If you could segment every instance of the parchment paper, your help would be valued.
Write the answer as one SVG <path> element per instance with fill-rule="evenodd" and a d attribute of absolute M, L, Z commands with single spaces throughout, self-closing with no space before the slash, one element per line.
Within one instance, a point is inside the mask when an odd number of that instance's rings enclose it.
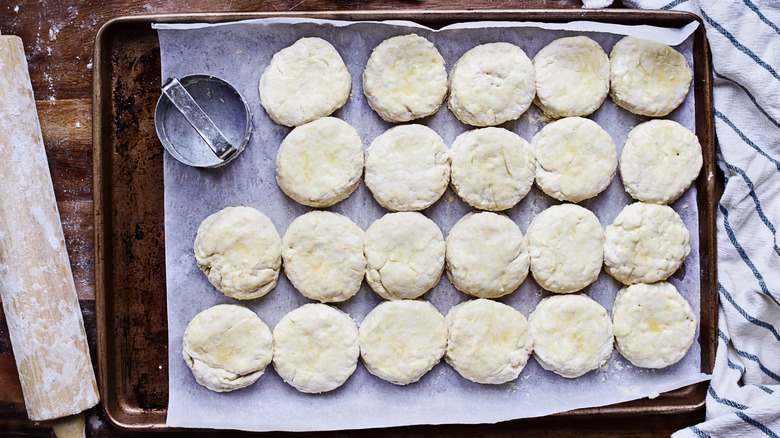
<path fill-rule="evenodd" d="M 564 36 L 585 35 L 598 41 L 607 53 L 624 34 L 632 32 L 678 46 L 692 67 L 692 26 L 683 30 L 582 23 L 543 25 L 539 23 L 466 23 L 434 31 L 409 22 L 355 23 L 281 19 L 268 19 L 216 25 L 156 25 L 161 45 L 162 78 L 199 73 L 215 74 L 233 84 L 248 101 L 253 111 L 254 130 L 250 143 L 238 159 L 222 168 L 205 170 L 187 167 L 165 154 L 165 213 L 169 346 L 169 380 L 170 392 L 167 425 L 178 427 L 230 428 L 260 431 L 277 430 L 302 431 L 364 428 L 415 424 L 486 423 L 604 405 L 645 397 L 708 379 L 701 371 L 699 338 L 681 362 L 662 370 L 637 369 L 615 352 L 606 366 L 577 379 L 566 379 L 544 370 L 531 358 L 518 380 L 500 385 L 481 385 L 465 380 L 443 361 L 416 383 L 399 387 L 370 375 L 361 364 L 342 388 L 320 395 L 302 394 L 282 381 L 270 366 L 256 385 L 230 393 L 214 393 L 197 384 L 181 356 L 183 331 L 198 312 L 220 303 L 242 304 L 255 311 L 272 329 L 285 313 L 308 302 L 281 273 L 277 287 L 266 297 L 246 302 L 229 299 L 212 287 L 196 266 L 192 248 L 198 225 L 205 217 L 226 206 L 251 205 L 269 216 L 282 236 L 292 219 L 310 210 L 286 197 L 276 185 L 274 165 L 277 148 L 290 129 L 273 123 L 259 104 L 258 80 L 274 53 L 305 36 L 323 37 L 337 47 L 352 77 L 352 95 L 344 107 L 333 114 L 355 126 L 367 149 L 373 139 L 392 126 L 369 109 L 363 94 L 361 74 L 372 49 L 387 37 L 414 32 L 431 40 L 446 60 L 448 71 L 463 53 L 479 44 L 504 40 L 520 46 L 531 58 L 550 41 Z M 698 218 L 695 187 L 672 205 L 691 232 L 692 253 L 671 280 L 699 315 L 700 306 Z M 363 181 L 355 193 L 329 210 L 345 214 L 364 230 L 375 220 L 387 212 L 374 201 Z M 628 132 L 644 119 L 616 107 L 609 98 L 591 117 L 610 133 L 620 153 Z M 605 192 L 580 204 L 596 213 L 605 228 L 624 206 L 632 202 L 617 176 Z M 423 212 L 440 226 L 445 235 L 471 208 L 449 189 L 440 200 Z M 533 217 L 547 207 L 558 203 L 534 188 L 524 200 L 507 212 L 524 233 Z M 500 300 L 528 316 L 543 297 L 548 296 L 529 276 L 517 291 Z M 467 128 L 450 113 L 445 104 L 436 114 L 420 121 L 437 131 L 448 145 Z M 444 315 L 454 305 L 470 298 L 455 290 L 444 275 L 436 287 L 424 296 Z M 360 293 L 338 306 L 359 322 L 382 300 L 364 283 Z M 620 284 L 604 273 L 584 291 L 610 311 Z M 501 125 L 529 141 L 545 122 L 534 105 L 521 119 Z M 694 104 L 692 91 L 683 105 L 668 117 L 694 130 Z"/>

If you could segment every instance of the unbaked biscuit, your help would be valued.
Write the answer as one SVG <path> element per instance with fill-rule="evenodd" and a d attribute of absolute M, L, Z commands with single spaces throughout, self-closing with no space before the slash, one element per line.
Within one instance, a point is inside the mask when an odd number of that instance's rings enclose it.
<path fill-rule="evenodd" d="M 374 48 L 363 73 L 363 88 L 369 106 L 388 122 L 405 122 L 434 114 L 443 102 L 447 92 L 447 76 L 444 59 L 434 45 L 426 39 L 415 34 L 391 37 Z"/>
<path fill-rule="evenodd" d="M 575 204 L 562 204 L 550 207 L 532 219 L 526 233 L 530 258 L 530 270 L 537 283 L 547 290 L 559 293 L 569 293 L 578 291 L 592 283 L 598 278 L 603 262 L 604 232 L 597 217 L 590 211 Z"/>
<path fill-rule="evenodd" d="M 658 42 L 631 37 L 625 37 L 616 43 L 610 54 L 611 81 L 610 96 L 617 105 L 633 113 L 646 116 L 659 117 L 665 116 L 679 106 L 685 99 L 689 90 L 692 78 L 691 69 L 682 54 L 669 46 Z"/>
<path fill-rule="evenodd" d="M 351 78 L 341 57 L 331 44 L 321 38 L 301 38 L 292 45 L 277 52 L 262 75 L 259 84 L 261 103 L 273 121 L 286 126 L 297 126 L 328 115 L 345 104 L 349 96 L 351 88 Z"/>
<path fill-rule="evenodd" d="M 347 198 L 359 185 L 364 163 L 362 142 L 355 129 L 347 123 L 337 118 L 325 117 L 297 127 L 290 132 L 281 143 L 276 156 L 276 180 L 283 192 L 299 203 L 312 207 L 327 207 Z"/>
<path fill-rule="evenodd" d="M 568 117 L 548 124 L 534 136 L 531 143 L 536 159 L 536 183 L 540 189 L 553 198 L 563 201 L 578 202 L 595 196 L 607 188 L 615 174 L 617 166 L 617 153 L 613 142 L 609 134 L 595 122 L 589 119 L 578 117 Z"/>
<path fill-rule="evenodd" d="M 554 118 L 589 115 L 601 106 L 609 91 L 610 77 L 610 66 L 609 59 L 600 45 L 590 38 L 583 36 L 558 38 L 540 50 L 533 59 L 536 76 L 536 96 L 534 103 L 549 117 Z"/>
<path fill-rule="evenodd" d="M 606 271 L 620 282 L 628 285 L 636 283 L 652 283 L 666 279 L 680 267 L 690 251 L 690 234 L 679 215 L 670 206 L 636 202 L 623 208 L 612 224 L 605 228 L 604 260 Z"/>
<path fill-rule="evenodd" d="M 492 126 L 516 119 L 528 109 L 534 98 L 536 89 L 534 68 L 532 63 L 523 50 L 512 44 L 504 42 L 482 44 L 466 52 L 453 66 L 450 77 L 450 95 L 448 106 L 455 116 L 464 123 L 475 126 Z"/>
<path fill-rule="evenodd" d="M 282 240 L 282 253 L 284 272 L 295 288 L 308 298 L 324 302 L 340 302 L 349 299 L 359 290 L 365 273 L 366 261 L 363 252 L 363 231 L 348 218 L 339 214 L 325 211 L 312 211 L 296 218 L 289 226 Z"/>
<path fill-rule="evenodd" d="M 551 296 L 541 301 L 529 318 L 531 334 L 534 341 L 534 356 L 543 368 L 567 378 L 576 378 L 605 364 L 609 358 L 613 349 L 613 332 L 612 323 L 605 309 L 595 301 L 581 294 Z"/>
<path fill-rule="evenodd" d="M 620 158 L 619 170 L 624 187 L 633 198 L 647 203 L 666 204 L 673 202 L 688 188 L 699 173 L 703 163 L 701 146 L 696 136 L 688 129 L 676 122 L 669 120 L 651 120 L 635 127 L 629 134 Z"/>
<path fill-rule="evenodd" d="M 194 245 L 194 252 L 198 266 L 207 276 L 212 285 L 229 297 L 244 300 L 261 297 L 273 289 L 277 281 L 281 264 L 281 240 L 273 224 L 268 217 L 252 207 L 239 206 L 225 208 L 207 217 L 199 226 Z"/>
<path fill-rule="evenodd" d="M 425 209 L 439 199 L 446 189 L 450 179 L 450 157 L 448 149 L 439 135 L 431 129 L 423 125 L 412 124 L 397 126 L 388 130 L 377 137 L 366 151 L 365 170 L 365 183 L 379 204 L 392 211 L 413 211 Z"/>
<path fill-rule="evenodd" d="M 383 301 L 369 313 L 360 325 L 359 334 L 360 353 L 364 364 L 370 373 L 382 379 L 398 385 L 406 385 L 417 381 L 440 361 L 445 351 L 447 340 L 445 321 L 444 317 L 429 302 L 418 300 Z"/>
<path fill-rule="evenodd" d="M 274 351 L 273 364 L 276 371 L 284 381 L 303 393 L 318 393 L 330 391 L 342 385 L 355 371 L 359 354 L 358 335 L 357 326 L 351 317 L 342 311 L 324 304 L 307 304 L 288 313 L 278 322 L 273 331 Z"/>
<path fill-rule="evenodd" d="M 516 379 L 526 364 L 533 347 L 533 342 L 527 320 L 521 313 L 509 306 L 495 301 L 484 299 L 465 301 L 451 308 L 445 319 L 447 327 L 448 337 L 447 349 L 444 359 L 463 377 L 474 382 L 488 384 L 500 384 Z"/>
<path fill-rule="evenodd" d="M 694 342 L 697 323 L 694 313 L 687 301 L 683 298 L 672 284 L 664 282 L 649 284 L 637 284 L 625 287 L 618 292 L 613 309 L 613 325 L 617 350 L 635 366 L 647 368 L 662 368 L 672 365 L 683 358 Z"/>
<path fill-rule="evenodd" d="M 529 267 L 529 258 L 526 240 L 517 225 L 505 215 L 489 212 L 468 213 L 452 228 L 447 238 L 445 264 L 448 278 L 458 290 L 480 298 L 495 298 L 509 294 L 519 287 L 527 275 Z"/>
<path fill-rule="evenodd" d="M 212 307 L 197 314 L 189 323 L 184 333 L 182 355 L 198 383 L 213 391 L 226 392 L 246 387 L 257 381 L 264 372 L 267 365 L 271 363 L 273 352 L 273 341 L 271 332 L 265 323 L 252 311 L 242 306 L 223 304 Z"/>
<path fill-rule="evenodd" d="M 456 138 L 451 147 L 450 152 L 452 162 L 451 183 L 456 193 L 466 202 L 478 209 L 493 211 L 501 211 L 512 207 L 525 197 L 533 184 L 535 172 L 535 160 L 530 145 L 516 134 L 503 128 L 489 127 L 464 132 Z"/>
<path fill-rule="evenodd" d="M 367 262 L 366 279 L 371 288 L 382 297 L 389 300 L 398 299 L 410 299 L 419 297 L 438 283 L 444 267 L 445 244 L 442 232 L 434 222 L 417 212 L 400 212 L 387 214 L 373 222 L 365 232 L 364 251 Z"/>

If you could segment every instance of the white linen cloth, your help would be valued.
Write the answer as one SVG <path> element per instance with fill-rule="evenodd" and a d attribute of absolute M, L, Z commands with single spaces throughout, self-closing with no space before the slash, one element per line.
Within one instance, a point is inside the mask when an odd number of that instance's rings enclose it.
<path fill-rule="evenodd" d="M 780 433 L 780 254 L 776 227 L 780 225 L 780 0 L 622 0 L 626 6 L 648 9 L 683 10 L 698 14 L 704 22 L 713 60 L 714 100 L 718 163 L 726 178 L 725 190 L 718 206 L 717 227 L 719 314 L 718 323 L 719 337 L 714 370 L 706 401 L 706 422 L 676 432 L 673 437 L 778 437 Z M 604 7 L 605 0 L 583 0 L 585 7 Z"/>

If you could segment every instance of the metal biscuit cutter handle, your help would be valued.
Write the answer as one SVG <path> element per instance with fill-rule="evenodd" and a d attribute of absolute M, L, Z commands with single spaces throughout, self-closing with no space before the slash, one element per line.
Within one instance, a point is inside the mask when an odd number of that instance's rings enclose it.
<path fill-rule="evenodd" d="M 234 87 L 222 79 L 209 75 L 194 75 L 184 77 L 180 80 L 175 77 L 170 77 L 162 87 L 162 93 L 155 110 L 155 126 L 158 136 L 166 149 L 175 158 L 185 164 L 196 167 L 219 167 L 234 159 L 245 147 L 251 134 L 251 114 L 247 103 Z M 235 147 L 199 104 L 186 87 L 199 83 L 207 83 L 206 94 L 211 97 L 213 89 L 209 89 L 208 85 L 215 86 L 219 89 L 219 100 L 226 105 L 230 103 L 225 101 L 237 98 L 241 101 L 239 105 L 234 105 L 234 112 L 237 107 L 239 113 L 243 112 L 244 127 L 243 136 L 238 147 Z M 213 154 L 181 153 L 168 135 L 167 113 L 169 109 L 169 102 L 175 107 L 208 146 Z"/>

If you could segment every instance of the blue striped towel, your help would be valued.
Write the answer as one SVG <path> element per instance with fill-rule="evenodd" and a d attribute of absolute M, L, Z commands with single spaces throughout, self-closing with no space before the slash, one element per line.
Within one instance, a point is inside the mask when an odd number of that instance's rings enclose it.
<path fill-rule="evenodd" d="M 719 338 L 713 375 L 706 400 L 706 422 L 677 432 L 673 437 L 778 437 L 780 433 L 780 248 L 777 241 L 776 224 L 780 225 L 780 27 L 780 0 L 622 0 L 626 6 L 649 9 L 682 10 L 694 12 L 703 18 L 712 53 L 718 164 L 726 176 L 725 191 L 718 206 L 717 226 L 719 313 Z M 605 7 L 612 0 L 583 0 L 586 7 Z"/>

